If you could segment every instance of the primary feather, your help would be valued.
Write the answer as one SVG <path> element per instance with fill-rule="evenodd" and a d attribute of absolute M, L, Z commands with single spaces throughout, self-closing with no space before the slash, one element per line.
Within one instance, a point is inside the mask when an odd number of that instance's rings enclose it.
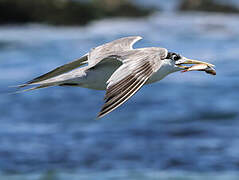
<path fill-rule="evenodd" d="M 115 40 L 92 49 L 87 54 L 76 60 L 59 67 L 20 86 L 23 87 L 30 85 L 38 85 L 38 86 L 28 89 L 22 91 L 26 91 L 53 86 L 77 86 L 95 89 L 106 89 L 105 99 L 105 103 L 98 115 L 99 118 L 104 116 L 112 111 L 128 100 L 132 96 L 145 84 L 154 82 L 159 80 L 166 76 L 171 70 L 166 68 L 171 67 L 171 64 L 162 66 L 162 61 L 166 58 L 168 53 L 167 49 L 155 47 L 133 49 L 133 44 L 143 38 L 139 36 L 132 36 Z M 161 74 L 155 76 L 160 69 Z M 81 66 L 85 64 L 88 64 L 82 68 Z"/>

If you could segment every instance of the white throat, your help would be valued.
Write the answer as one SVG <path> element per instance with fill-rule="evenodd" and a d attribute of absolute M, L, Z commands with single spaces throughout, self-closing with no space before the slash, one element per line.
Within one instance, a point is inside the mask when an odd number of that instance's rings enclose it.
<path fill-rule="evenodd" d="M 165 59 L 164 61 L 163 59 L 163 63 L 159 70 L 151 76 L 151 78 L 145 83 L 148 84 L 149 84 L 159 81 L 168 75 L 168 74 L 182 70 L 177 66 L 176 66 L 173 60 L 169 59 Z"/>

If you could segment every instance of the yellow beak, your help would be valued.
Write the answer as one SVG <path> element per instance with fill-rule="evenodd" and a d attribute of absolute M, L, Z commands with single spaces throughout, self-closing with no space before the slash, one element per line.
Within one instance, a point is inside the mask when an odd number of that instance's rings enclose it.
<path fill-rule="evenodd" d="M 185 58 L 185 61 L 181 64 L 204 64 L 209 66 L 210 67 L 214 67 L 214 65 L 206 62 L 195 60 Z"/>
<path fill-rule="evenodd" d="M 214 67 L 214 65 L 209 63 L 197 60 L 194 60 L 183 57 L 183 58 L 177 61 L 176 62 L 175 64 L 179 67 L 185 69 L 191 68 L 187 66 L 183 66 L 183 65 L 188 64 L 204 64 L 210 67 Z"/>

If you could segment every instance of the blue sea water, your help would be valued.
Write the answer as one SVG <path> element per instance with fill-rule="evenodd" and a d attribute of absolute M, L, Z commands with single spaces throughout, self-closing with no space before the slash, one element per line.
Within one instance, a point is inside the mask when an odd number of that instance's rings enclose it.
<path fill-rule="evenodd" d="M 21 26 L 0 26 L 0 33 L 0 162 L 0 179 L 92 179 L 178 179 L 187 179 L 191 180 L 210 179 L 235 180 L 239 178 L 239 133 L 238 129 L 239 121 L 239 97 L 238 93 L 239 71 L 238 59 L 239 53 L 239 16 L 201 13 L 157 13 L 148 18 L 138 19 L 108 19 L 94 22 L 84 27 L 55 27 L 33 24 Z M 131 35 L 139 35 L 145 38 L 134 47 L 161 46 L 191 58 L 207 61 L 216 65 L 217 76 L 211 76 L 203 72 L 174 73 L 158 83 L 144 87 L 124 105 L 101 120 L 95 120 L 96 115 L 103 103 L 104 92 L 80 88 L 56 87 L 21 94 L 11 95 L 5 93 L 15 90 L 7 87 L 20 84 L 84 54 L 91 48 L 114 39 Z"/>

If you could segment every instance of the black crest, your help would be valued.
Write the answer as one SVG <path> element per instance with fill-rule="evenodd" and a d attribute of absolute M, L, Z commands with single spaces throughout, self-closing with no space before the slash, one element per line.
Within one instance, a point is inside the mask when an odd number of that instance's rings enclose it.
<path fill-rule="evenodd" d="M 168 54 L 166 58 L 167 59 L 171 59 L 175 61 L 179 60 L 180 58 L 181 60 L 181 55 L 178 54 L 173 52 L 168 52 Z"/>

